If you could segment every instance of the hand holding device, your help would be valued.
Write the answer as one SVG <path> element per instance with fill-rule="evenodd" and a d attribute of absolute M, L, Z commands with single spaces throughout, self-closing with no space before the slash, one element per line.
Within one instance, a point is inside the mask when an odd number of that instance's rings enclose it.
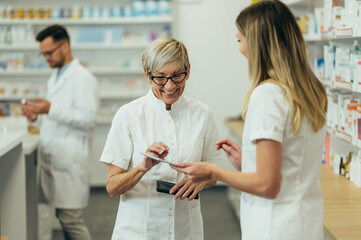
<path fill-rule="evenodd" d="M 156 188 L 157 192 L 160 192 L 170 194 L 169 190 L 176 184 L 168 182 L 159 180 L 157 182 Z M 193 199 L 197 199 L 199 198 L 199 194 L 197 193 L 196 197 Z M 178 189 L 173 193 L 171 194 L 174 195 L 178 192 L 178 190 L 180 189 Z M 188 195 L 190 196 L 194 193 L 192 192 Z"/>
<path fill-rule="evenodd" d="M 164 159 L 159 158 L 146 153 L 140 152 L 141 154 L 148 157 L 163 163 L 166 163 L 174 166 L 178 166 L 177 165 L 176 163 L 173 163 Z"/>

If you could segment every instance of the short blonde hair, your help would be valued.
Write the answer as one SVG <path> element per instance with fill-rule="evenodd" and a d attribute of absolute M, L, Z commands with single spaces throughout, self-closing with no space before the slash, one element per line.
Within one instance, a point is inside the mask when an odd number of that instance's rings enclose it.
<path fill-rule="evenodd" d="M 188 68 L 189 64 L 189 60 L 187 50 L 183 43 L 173 38 L 168 37 L 166 38 L 161 38 L 157 39 L 150 44 L 144 52 L 142 56 L 142 61 L 143 67 L 146 72 L 157 72 L 163 67 L 168 64 L 175 64 L 184 65 L 185 68 Z"/>

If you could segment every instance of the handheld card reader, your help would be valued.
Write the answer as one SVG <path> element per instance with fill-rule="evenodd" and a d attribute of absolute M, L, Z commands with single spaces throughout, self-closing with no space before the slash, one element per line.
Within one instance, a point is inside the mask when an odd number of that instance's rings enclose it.
<path fill-rule="evenodd" d="M 159 180 L 157 182 L 156 188 L 157 192 L 160 192 L 170 194 L 169 191 L 175 184 L 173 183 L 168 182 Z M 197 193 L 196 197 L 193 199 L 197 199 L 199 198 L 199 194 Z M 171 194 L 174 195 L 178 192 L 178 190 L 180 189 L 178 189 L 173 193 Z M 189 195 L 188 197 L 192 195 L 193 194 L 193 190 Z"/>
<path fill-rule="evenodd" d="M 166 163 L 174 166 L 178 166 L 177 165 L 176 163 L 173 163 L 164 159 L 159 158 L 148 154 L 146 153 L 140 152 L 141 154 L 148 157 L 163 163 Z"/>

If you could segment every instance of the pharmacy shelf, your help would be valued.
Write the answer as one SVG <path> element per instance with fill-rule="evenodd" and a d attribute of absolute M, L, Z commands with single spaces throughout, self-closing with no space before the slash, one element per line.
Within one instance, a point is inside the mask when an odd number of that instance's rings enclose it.
<path fill-rule="evenodd" d="M 0 94 L 0 101 L 21 101 L 21 99 L 25 98 L 29 100 L 35 99 L 35 96 L 28 96 L 30 97 L 24 96 L 25 97 L 17 96 L 1 96 Z M 45 97 L 43 96 L 36 96 L 39 97 Z"/>
<path fill-rule="evenodd" d="M 74 50 L 113 50 L 140 49 L 144 49 L 151 43 L 147 42 L 135 42 L 137 43 L 133 43 L 111 44 L 106 44 L 102 43 L 96 44 L 72 44 L 71 48 Z M 13 50 L 23 51 L 27 50 L 28 51 L 38 51 L 39 49 L 38 45 L 33 44 L 29 44 L 27 45 L 0 45 L 0 50 L 3 51 L 8 51 L 10 50 L 15 51 Z"/>
<path fill-rule="evenodd" d="M 133 99 L 138 98 L 142 96 L 146 95 L 149 90 L 129 90 L 126 92 L 122 92 L 111 94 L 106 94 L 102 93 L 100 94 L 100 98 L 103 100 L 108 100 L 125 99 Z"/>
<path fill-rule="evenodd" d="M 101 19 L 103 18 L 93 19 L 0 19 L 0 25 L 40 25 L 42 26 L 54 24 L 73 25 L 114 25 L 137 24 L 157 24 L 172 23 L 174 19 L 172 16 L 166 15 L 165 16 L 153 17 L 133 17 L 115 18 Z"/>
<path fill-rule="evenodd" d="M 300 7 L 311 6 L 322 6 L 324 1 L 325 0 L 285 0 L 281 1 L 283 2 L 292 8 Z"/>
<path fill-rule="evenodd" d="M 291 6 L 296 4 L 300 4 L 300 3 L 305 1 L 301 0 L 284 0 L 281 2 L 283 2 L 288 5 Z"/>
<path fill-rule="evenodd" d="M 8 71 L 0 71 L 0 76 L 48 76 L 54 71 L 49 69 L 45 69 L 43 70 L 22 70 L 14 71 L 16 70 Z M 89 70 L 94 74 L 99 75 L 117 75 L 115 74 L 123 75 L 142 74 L 144 70 L 138 69 L 134 70 L 132 69 L 128 70 L 118 69 L 117 68 L 111 69 L 107 68 L 105 69 L 97 68 L 93 68 L 95 69 L 90 68 Z"/>
<path fill-rule="evenodd" d="M 341 130 L 339 130 L 335 127 L 329 126 L 327 126 L 327 132 L 330 136 L 338 139 L 343 141 L 343 142 L 348 144 L 353 147 L 361 149 L 359 146 L 357 146 L 356 142 L 352 137 L 351 135 Z"/>
<path fill-rule="evenodd" d="M 355 94 L 361 94 L 361 92 L 353 90 L 350 87 L 351 83 L 347 82 L 336 82 L 329 80 L 322 79 L 321 81 L 325 87 L 330 88 L 328 89 L 335 90 L 345 92 L 347 92 Z"/>
<path fill-rule="evenodd" d="M 103 100 L 118 100 L 122 99 L 127 100 L 138 98 L 142 96 L 146 95 L 149 90 L 128 90 L 130 91 L 126 92 L 125 91 L 112 94 L 107 94 L 101 93 L 100 95 L 100 99 Z M 0 101 L 19 101 L 24 98 L 29 99 L 35 99 L 35 96 L 27 96 L 23 97 L 19 96 L 1 96 L 0 94 Z M 45 97 L 43 96 L 36 96 L 39 97 Z"/>

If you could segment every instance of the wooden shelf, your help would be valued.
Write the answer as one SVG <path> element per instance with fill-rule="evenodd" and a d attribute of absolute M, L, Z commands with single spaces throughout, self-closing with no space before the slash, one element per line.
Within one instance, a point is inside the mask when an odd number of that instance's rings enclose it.
<path fill-rule="evenodd" d="M 361 189 L 357 188 L 354 184 L 342 176 L 335 174 L 330 167 L 323 165 L 321 167 L 321 183 L 324 200 L 324 220 L 325 234 L 329 240 L 357 240 L 361 239 Z"/>

